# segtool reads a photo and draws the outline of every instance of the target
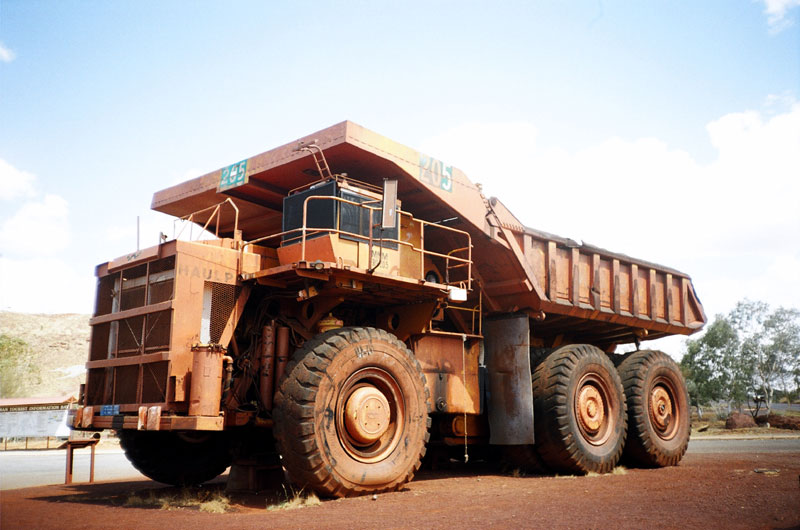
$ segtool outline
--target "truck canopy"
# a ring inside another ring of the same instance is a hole
[[[209,221],[214,206],[229,197],[239,210],[220,208],[212,222],[219,237],[232,237],[237,226],[246,241],[282,232],[283,201],[291,191],[321,179],[319,160],[306,151],[296,149],[300,143],[318,145],[333,172],[380,187],[385,179],[396,179],[402,209],[420,218],[469,232],[472,239],[473,277],[482,297],[484,314],[488,317],[522,311],[536,321],[532,333],[551,344],[557,344],[561,335],[568,333],[571,341],[608,345],[679,334],[689,335],[701,328],[707,319],[688,275],[676,270],[525,227],[497,198],[489,198],[457,168],[382,136],[347,120],[318,132],[154,194],[151,208],[180,218],[208,208],[207,212],[194,214],[190,220],[202,226]]]

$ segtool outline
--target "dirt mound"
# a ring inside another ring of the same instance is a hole
[[[734,429],[753,428],[757,426],[752,416],[753,415],[736,412],[732,412],[728,417],[725,424],[725,429]]]
[[[78,395],[80,385],[83,381],[85,370],[84,365],[87,359],[90,332],[89,315],[73,314],[31,314],[0,311],[0,333],[24,341],[28,346],[27,350],[34,361],[34,365],[39,367],[38,373],[31,377],[31,381],[22,397],[41,397],[67,394]]]
[[[771,413],[767,416],[767,420],[771,427],[783,429],[800,430],[800,417],[796,417],[792,416],[775,414],[776,413]]]

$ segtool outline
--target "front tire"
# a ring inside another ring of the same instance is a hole
[[[225,433],[193,431],[189,432],[155,431],[143,431],[125,429],[117,431],[121,445],[128,459],[136,469],[149,478],[162,483],[177,486],[187,486],[200,484],[210,480],[223,473],[232,461],[229,438]]]
[[[690,434],[690,413],[687,387],[677,364],[663,352],[651,350],[640,350],[629,356],[619,367],[628,406],[628,436],[624,457],[631,464],[646,467],[661,467],[677,465],[687,450]]]
[[[626,433],[626,408],[621,380],[611,361],[604,352],[592,345],[566,345],[549,354],[536,368],[533,375],[535,446],[539,455],[546,466],[556,471],[572,473],[605,473],[612,470],[621,457]]]
[[[302,487],[309,487],[324,496],[340,497],[395,490],[410,480],[418,469],[429,437],[428,393],[419,364],[402,342],[387,332],[372,328],[351,327],[329,331],[308,342],[294,354],[276,395],[274,416],[276,439],[283,464],[292,482]]]

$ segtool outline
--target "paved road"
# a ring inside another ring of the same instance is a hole
[[[796,411],[800,411],[800,404],[795,403],[790,405],[783,403],[773,403],[770,407],[774,410],[782,411],[789,410]]]
[[[52,484],[62,484],[64,480],[66,456],[65,450],[53,450],[49,451],[12,451],[0,452],[0,490],[4,490]],[[800,438],[786,439],[703,439],[691,439],[688,452],[699,454],[730,453],[796,453],[800,456]],[[101,449],[96,453],[95,474],[95,481],[106,481],[130,479],[144,479],[143,475],[134,469],[119,449]],[[88,481],[89,471],[89,449],[76,450],[73,480],[78,483]]]
[[[10,451],[0,452],[0,490],[4,490],[52,484],[63,484],[65,478],[66,460],[66,450],[44,450],[40,451]],[[95,481],[119,480],[131,478],[138,479],[145,478],[132,467],[120,449],[101,449],[96,451],[95,470]],[[85,482],[89,480],[90,457],[90,449],[80,449],[75,452],[75,460],[73,466],[73,482]]]
[[[709,439],[698,438],[690,440],[688,451],[690,453],[702,454],[723,453],[751,453],[755,454],[764,453],[797,453],[800,459],[800,438],[750,439],[725,439],[721,438]]]

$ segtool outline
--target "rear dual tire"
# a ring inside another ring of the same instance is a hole
[[[661,467],[677,465],[687,450],[690,435],[689,400],[686,384],[677,364],[663,352],[651,350],[640,350],[627,357],[619,366],[619,370],[626,396],[628,411],[628,435],[625,447],[624,459],[629,465],[641,467]]]
[[[626,404],[621,380],[612,362],[604,352],[591,345],[579,344],[563,346],[550,354],[534,369],[532,380],[534,403],[535,450],[543,463],[553,471],[572,473],[605,473],[611,471],[620,460],[626,435]]]

